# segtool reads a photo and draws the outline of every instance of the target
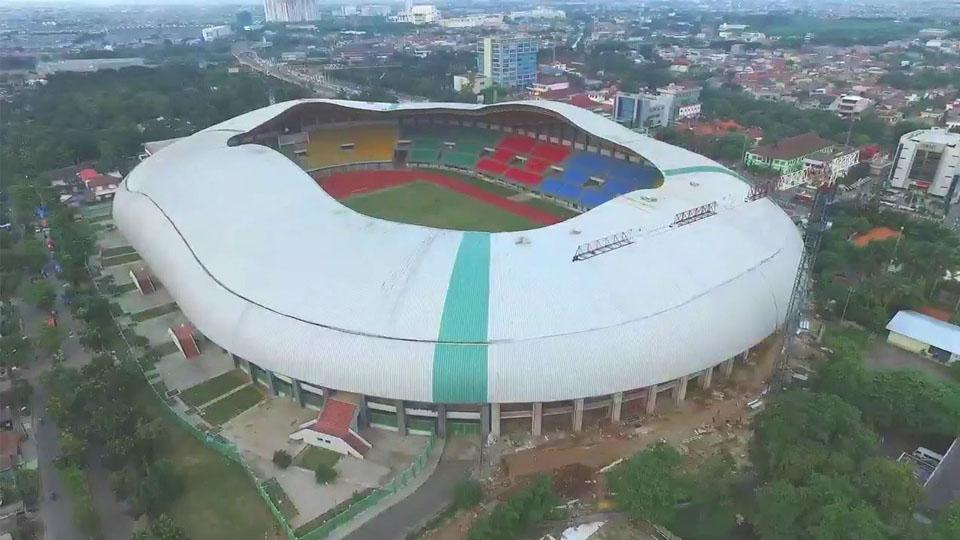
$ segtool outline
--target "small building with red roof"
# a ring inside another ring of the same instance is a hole
[[[156,289],[155,285],[150,275],[143,266],[130,270],[129,274],[133,283],[141,293],[141,294],[146,295],[153,293]]]
[[[190,359],[195,358],[200,355],[199,348],[195,338],[193,329],[185,323],[177,326],[173,327],[168,330],[170,336],[180,351],[186,359]]]
[[[86,168],[81,170],[76,174],[81,181],[85,182],[100,175],[99,172],[92,168]]]
[[[327,449],[343,455],[348,455],[361,460],[372,445],[357,433],[354,428],[358,412],[358,406],[346,399],[329,398],[326,402],[322,410],[315,419],[301,425],[298,430],[290,435],[290,439],[304,442],[312,446]]]

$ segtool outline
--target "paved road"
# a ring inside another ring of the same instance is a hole
[[[59,428],[44,414],[47,392],[40,380],[40,375],[50,367],[50,358],[44,357],[23,374],[35,388],[32,407],[36,419],[43,418],[42,423],[35,421],[34,435],[41,486],[40,516],[45,528],[44,540],[83,540],[83,536],[75,530],[72,521],[70,496],[64,491],[55,463],[59,450]],[[126,509],[123,504],[116,500],[110,487],[109,474],[96,460],[91,460],[89,472],[91,494],[101,520],[101,527],[105,540],[130,540],[133,528],[133,520],[125,513]],[[64,354],[64,365],[78,367],[90,362],[91,356],[80,344],[77,336],[80,325],[73,317],[68,306],[57,301],[58,323],[64,334],[61,350]],[[31,306],[21,304],[19,308],[28,334],[35,336],[46,320],[46,314]],[[50,282],[62,290],[59,282],[50,277]],[[50,497],[51,492],[56,494],[56,501]]]
[[[34,415],[33,436],[41,485],[41,498],[39,506],[41,520],[44,525],[44,540],[82,540],[83,536],[74,528],[71,518],[72,507],[69,495],[64,490],[56,466],[55,461],[59,453],[59,429],[52,420],[45,417],[44,410],[48,394],[40,379],[41,374],[47,371],[50,366],[50,358],[44,354],[24,375],[34,387],[32,410]],[[32,306],[20,304],[19,309],[28,335],[35,336],[46,319],[45,314]],[[75,362],[85,361],[85,354],[76,339],[65,338],[62,348],[65,359]],[[64,315],[64,306],[58,306],[58,312],[61,316],[61,324],[65,333],[76,330],[76,323],[68,314]],[[56,494],[56,500],[50,494]]]
[[[42,424],[35,426],[34,435],[37,447],[38,468],[42,486],[41,490],[40,515],[44,528],[44,540],[84,540],[82,535],[74,528],[71,518],[72,507],[69,498],[64,492],[54,461],[59,451],[59,430],[51,420],[45,420]],[[34,411],[41,411],[46,401],[46,391],[38,384],[34,396]],[[55,501],[50,496],[51,492],[58,494]]]
[[[395,540],[405,538],[407,534],[423,524],[427,520],[443,509],[452,500],[452,491],[455,485],[468,478],[471,468],[475,462],[471,460],[449,459],[445,448],[444,454],[432,475],[413,493],[403,500],[392,506],[360,527],[344,539],[347,540]]]

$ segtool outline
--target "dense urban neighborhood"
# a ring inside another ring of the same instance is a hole
[[[954,540],[960,537],[960,11],[954,3],[833,0],[795,3],[656,0],[603,2],[264,0],[260,2],[66,1],[0,5],[0,540],[455,540],[789,540]]]

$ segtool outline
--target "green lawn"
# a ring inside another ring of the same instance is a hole
[[[204,409],[201,414],[204,419],[212,425],[219,425],[224,423],[257,404],[263,399],[263,395],[256,385],[252,385],[241,389],[226,397],[212,404]]]
[[[465,183],[482,189],[493,194],[506,198],[518,194],[520,191],[466,174],[445,169],[429,168],[423,168],[423,169],[457,179]],[[580,214],[546,200],[537,198],[532,198],[523,202],[522,204],[544,211],[561,218],[566,219]]]
[[[145,385],[138,398],[151,415],[162,419],[165,432],[164,443],[158,458],[171,460],[184,484],[184,492],[172,505],[170,512],[175,520],[184,530],[188,538],[210,540],[262,540],[273,532],[276,527],[273,518],[250,479],[238,464],[229,461],[213,450],[208,448],[172,421],[162,409],[163,405]]]
[[[320,464],[325,464],[331,467],[335,466],[341,456],[340,454],[329,450],[315,447],[309,445],[295,457],[294,464],[299,467],[312,471],[316,469]]]
[[[86,218],[106,214],[108,215],[112,213],[112,202],[104,202],[82,207],[79,212]]]
[[[179,395],[180,399],[189,406],[197,407],[227,393],[232,390],[248,382],[248,378],[242,371],[235,369],[208,380],[200,384],[182,391]],[[171,341],[174,346],[175,351],[177,346]]]
[[[521,217],[499,208],[475,200],[469,197],[430,183],[422,182],[415,182],[383,190],[357,195],[342,201],[347,207],[363,214],[388,220],[410,223],[440,228],[494,232],[523,230],[538,226]]]
[[[102,260],[102,265],[104,268],[116,266],[136,261],[141,259],[140,255],[134,252],[135,253],[129,253],[113,257],[104,257]]]
[[[92,223],[90,224],[97,223],[107,221],[112,219],[112,213],[106,213],[108,214],[97,215],[86,218],[87,223]]]
[[[175,311],[179,308],[176,303],[172,302],[171,303],[165,304],[152,308],[132,314],[131,317],[135,322],[141,322],[167,314]]]
[[[130,246],[118,246],[120,247],[107,248],[102,250],[101,253],[102,257],[106,258],[129,254],[135,252],[134,248]]]
[[[292,502],[276,479],[272,479],[263,483],[264,490],[276,506],[288,521],[296,517],[300,513]]]
[[[120,285],[115,286],[115,294],[118,295],[124,294],[128,292],[132,291],[136,289],[136,285],[132,282],[128,282]]]
[[[180,352],[180,347],[176,347],[178,345],[171,340],[169,341],[165,341],[159,345],[150,349],[155,353],[161,358],[169,354]]]

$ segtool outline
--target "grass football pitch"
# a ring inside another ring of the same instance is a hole
[[[373,192],[358,194],[341,202],[348,207],[365,215],[383,219],[440,228],[463,230],[497,232],[522,230],[539,227],[530,221],[505,210],[428,182],[413,182],[406,184]]]

